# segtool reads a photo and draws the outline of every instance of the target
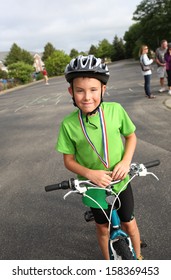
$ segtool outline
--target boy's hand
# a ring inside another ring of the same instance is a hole
[[[111,176],[112,176],[112,179],[115,180],[122,180],[126,177],[128,173],[130,168],[130,164],[128,162],[121,160],[123,161],[121,161],[115,166]]]
[[[88,175],[87,178],[92,181],[92,182],[100,187],[105,188],[111,183],[112,179],[111,174],[112,176],[112,172],[111,171],[97,170],[90,170]]]

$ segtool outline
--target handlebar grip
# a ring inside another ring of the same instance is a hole
[[[46,186],[45,189],[46,192],[57,190],[62,189],[67,189],[71,188],[74,184],[74,179],[69,179],[71,180],[63,181],[60,183]]]
[[[62,189],[61,184],[53,184],[55,185],[51,185],[45,186],[45,191],[47,192],[55,190]]]
[[[147,168],[149,168],[160,165],[160,160],[156,160],[152,161],[144,163],[144,166]]]

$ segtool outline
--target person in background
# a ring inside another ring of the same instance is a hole
[[[168,94],[171,95],[171,43],[169,43],[168,46],[167,52],[166,52],[164,57],[165,59],[166,64],[166,68],[168,83],[168,87],[169,89]]]
[[[164,57],[165,54],[167,50],[167,46],[168,46],[167,40],[163,40],[161,41],[161,45],[160,47],[156,49],[155,56],[156,54],[157,71],[158,76],[160,80],[160,84],[161,88],[160,87],[159,92],[163,92],[167,90],[166,89],[164,83],[164,79],[166,75],[166,63]]]
[[[48,85],[49,85],[48,80],[48,76],[46,68],[43,68],[42,75],[43,73],[45,84]]]
[[[144,45],[142,45],[140,49],[139,56],[140,54],[140,63],[142,70],[142,74],[144,77],[144,87],[146,98],[147,96],[150,100],[151,99],[155,98],[155,96],[151,94],[150,84],[152,72],[150,67],[153,62],[153,59],[149,59],[147,53],[148,55],[148,46]]]

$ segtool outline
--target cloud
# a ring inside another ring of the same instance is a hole
[[[6,0],[1,3],[0,32],[1,36],[0,51],[9,50],[11,46],[15,41],[20,47],[30,51],[43,51],[45,45],[48,42],[52,43],[55,48],[62,49],[68,53],[73,47],[79,51],[85,51],[89,49],[92,43],[96,45],[105,38],[111,42],[116,34],[121,38],[132,23],[131,19],[136,8],[136,6],[141,2],[138,0],[129,1],[125,0],[89,0],[84,1],[78,0],[73,1],[65,0],[56,1],[52,0],[38,0],[36,1],[30,0],[26,2],[22,0]]]

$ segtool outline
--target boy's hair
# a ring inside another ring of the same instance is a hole
[[[102,62],[100,58],[97,58],[93,55],[83,56],[81,55],[71,60],[69,64],[66,66],[65,73],[65,77],[68,83],[72,84],[74,78],[80,77],[84,77],[95,78],[102,82],[102,83],[106,85],[108,81],[109,77],[109,71],[107,65],[103,63]]]

